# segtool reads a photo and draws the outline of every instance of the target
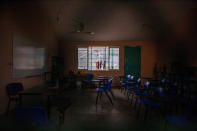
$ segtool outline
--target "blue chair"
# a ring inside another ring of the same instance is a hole
[[[184,83],[182,86],[182,87],[179,92],[178,97],[178,101],[180,102],[181,106],[183,106],[189,103],[189,98],[190,100],[191,94],[190,85],[188,83]]]
[[[160,82],[160,86],[164,88],[166,88],[167,79],[164,77],[163,77]]]
[[[111,98],[108,93],[109,91],[110,93],[110,90],[112,83],[113,78],[111,78],[108,82],[107,84],[101,84],[99,88],[95,89],[97,90],[97,93],[96,104],[97,106],[99,95],[101,100],[102,93],[105,93],[109,100],[112,105],[113,105],[112,99]]]
[[[130,75],[125,76],[127,77],[123,76],[120,76],[120,81],[121,87],[120,90],[121,88],[121,93],[122,91],[126,85],[128,80],[130,77]]]
[[[86,74],[84,82],[86,85],[86,86],[91,87],[92,85],[92,80],[94,79],[94,75],[92,74]]]
[[[138,97],[140,98],[148,95],[149,94],[150,86],[151,88],[151,83],[148,81],[146,81],[143,87],[143,88],[138,87],[136,90],[132,91],[132,94],[136,96],[135,106],[135,108],[137,103]]]
[[[148,80],[146,83],[145,81],[144,88],[140,89],[140,87],[139,87],[135,90],[133,92],[134,95],[141,95],[139,96],[144,95],[142,96],[147,95],[148,95],[148,94],[151,84]]]
[[[155,88],[160,87],[166,88],[167,79],[164,77],[163,77],[159,80],[153,80],[151,81],[152,87],[152,88],[157,87]]]
[[[152,91],[151,95],[148,95],[148,97],[140,98],[140,105],[142,104],[144,105],[146,109],[145,111],[144,120],[146,120],[148,114],[148,110],[150,106],[152,108],[156,108],[160,109],[160,111],[162,110],[161,107],[163,104],[163,100],[165,93],[165,89],[162,87],[156,87],[152,89]],[[139,117],[139,113],[138,111],[138,115]],[[140,110],[141,109],[137,110],[140,111]]]
[[[173,82],[167,90],[167,97],[171,99],[173,99],[177,98],[178,92],[178,86],[179,88],[178,82]]]
[[[140,88],[141,84],[141,78],[138,78],[137,81],[133,81],[130,83],[128,83],[128,85],[127,89],[130,90],[134,88],[134,89],[139,88]]]
[[[6,87],[7,92],[9,100],[8,102],[7,109],[6,113],[8,114],[11,102],[13,101],[17,103],[18,105],[19,103],[17,102],[21,102],[19,101],[19,97],[18,93],[24,90],[23,84],[21,83],[9,83]]]
[[[167,128],[167,124],[170,124],[181,129],[189,130],[193,129],[191,130],[197,130],[192,128],[196,125],[191,124],[194,123],[196,123],[197,119],[197,98],[196,96],[192,96],[194,97],[191,97],[191,99],[183,115],[175,116],[166,116],[165,128]]]
[[[128,88],[127,86],[128,91],[127,96],[128,94],[128,100],[129,98],[132,93],[132,91],[136,91],[135,90],[140,88],[141,86],[141,78],[138,78],[136,82],[132,81],[134,82],[128,83]],[[132,94],[132,98],[133,100],[133,96]],[[131,102],[132,104],[132,99]]]
[[[92,74],[87,74],[86,77],[86,81],[91,81],[94,77],[94,75]]]
[[[120,81],[121,85],[121,93],[124,89],[125,93],[124,91],[125,95],[127,90],[128,84],[128,82],[134,81],[134,76],[132,75],[127,75],[126,78]]]
[[[47,114],[43,107],[37,107],[30,106],[26,107],[16,107],[14,110],[14,117],[15,119],[17,124],[21,126],[24,126],[25,125],[29,127],[42,128],[47,128],[52,126],[55,125],[55,121],[48,121],[47,118]]]
[[[166,108],[167,112],[169,110],[172,114],[174,111],[174,110],[173,110],[175,106],[175,110],[176,108],[175,112],[179,111],[178,110],[178,103],[179,99],[178,101],[179,97],[179,93],[178,95],[179,89],[179,84],[176,80],[174,83],[173,81],[167,89],[166,92],[166,100],[167,98],[166,102],[166,106],[167,110]]]

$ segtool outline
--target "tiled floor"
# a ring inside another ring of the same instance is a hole
[[[65,125],[63,126],[79,128],[81,129],[86,128],[108,130],[120,130],[141,129],[145,129],[146,124],[144,123],[143,118],[143,109],[142,109],[140,117],[137,117],[137,111],[130,102],[126,96],[117,89],[113,89],[114,94],[115,96],[114,105],[111,105],[106,95],[104,94],[103,93],[102,98],[96,106],[96,98],[97,94],[95,89],[86,89],[84,90],[80,90],[76,91],[72,97],[72,105],[66,113],[65,118]],[[148,128],[155,128],[155,130],[157,130],[161,128],[164,128],[164,121],[158,117],[152,117],[149,123],[153,124]],[[53,115],[51,116],[55,116],[57,115]],[[157,114],[157,111],[156,113],[153,114]],[[55,113],[55,111],[52,112]]]
[[[144,113],[144,109],[142,106],[139,118],[137,115],[137,111],[125,95],[121,93],[119,89],[113,89],[114,94],[115,96],[114,105],[111,105],[108,99],[104,93],[101,99],[96,106],[96,99],[97,93],[95,89],[78,89],[73,91],[71,99],[72,104],[65,114],[65,120],[63,125],[59,126],[52,130],[73,131],[88,131],[90,130],[95,131],[99,130],[100,131],[107,131],[111,130],[116,131],[120,130],[121,131],[141,130],[160,131],[160,130],[164,131],[165,124],[164,118],[162,118],[157,110],[153,110],[149,113],[148,118],[145,123],[143,119]],[[9,125],[13,122],[13,116],[11,113],[8,117],[0,117],[0,124],[2,124],[0,127],[0,131],[12,129]],[[58,121],[58,113],[56,109],[52,109],[51,116],[51,120],[55,120]],[[167,130],[180,130],[180,129],[173,127],[168,126]],[[5,128],[3,129],[1,130],[1,128]],[[29,103],[31,102],[26,102]]]

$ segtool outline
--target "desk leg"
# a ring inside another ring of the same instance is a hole
[[[114,100],[115,100],[115,97],[113,92],[111,88],[110,87],[109,91],[111,94]]]
[[[110,101],[112,105],[113,105],[113,104],[112,100],[107,92],[105,92],[106,95]]]
[[[50,96],[47,96],[47,115],[49,120],[50,118],[50,109],[51,111],[50,104]]]
[[[21,106],[22,106],[22,96],[23,95],[19,94],[19,101],[18,105]]]

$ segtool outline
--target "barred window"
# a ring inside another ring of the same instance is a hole
[[[90,46],[88,47],[79,47],[78,50],[78,69],[96,70],[118,70],[119,68],[119,47],[100,46]]]
[[[88,57],[87,52],[88,52],[87,48],[78,48],[78,69],[87,69],[87,57],[88,59],[87,55]]]
[[[119,48],[110,48],[110,69],[119,69]]]

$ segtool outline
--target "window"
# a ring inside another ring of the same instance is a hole
[[[110,48],[110,69],[119,69],[119,48]]]
[[[88,66],[88,70],[106,70],[108,66],[108,54],[109,48],[107,47],[88,47],[89,51]]]
[[[78,69],[96,70],[118,70],[119,68],[119,47],[100,46],[90,46],[88,47],[79,47],[78,50]]]
[[[87,48],[78,48],[78,69],[87,69],[87,52],[88,52]]]

